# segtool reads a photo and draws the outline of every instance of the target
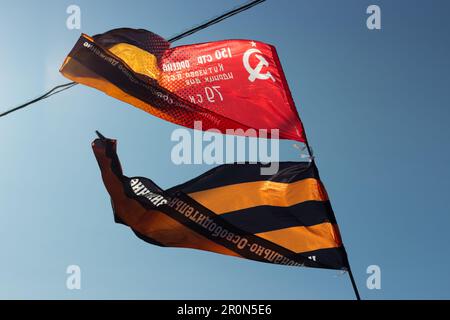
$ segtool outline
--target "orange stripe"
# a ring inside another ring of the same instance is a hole
[[[320,249],[340,247],[341,243],[339,232],[336,226],[330,223],[323,223],[317,225],[306,227],[302,226],[298,227],[293,227],[272,231],[255,234],[258,236],[288,249],[297,253],[306,252]]]
[[[166,246],[177,247],[183,247],[204,250],[232,256],[241,257],[240,255],[225,247],[190,229],[174,219],[159,211],[155,210],[147,210],[137,201],[126,196],[122,182],[114,173],[111,168],[111,159],[106,154],[103,148],[94,146],[94,151],[102,172],[102,176],[106,187],[114,202],[114,210],[117,215],[123,222],[134,230],[143,235],[151,238]]]
[[[273,206],[288,207],[306,201],[324,201],[328,200],[326,192],[319,180],[311,178],[307,178],[293,183],[284,183],[268,181],[260,181],[243,183],[214,188],[189,194],[192,198],[217,214],[221,214],[257,206],[269,205]]]
[[[125,43],[119,43],[108,49],[114,56],[118,57],[128,65],[134,72],[142,74],[150,77],[158,81],[160,76],[161,71],[159,70],[156,56],[150,53],[135,46]]]
[[[99,76],[89,69],[77,61],[67,56],[60,70],[63,75],[71,80],[97,89],[105,93],[110,96],[122,101],[130,104],[142,110],[167,121],[181,124],[177,118],[165,113],[145,102],[136,98],[133,96],[128,94],[105,79]]]

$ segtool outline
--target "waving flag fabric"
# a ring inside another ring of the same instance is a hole
[[[116,222],[129,226],[141,239],[160,246],[193,248],[275,264],[335,269],[346,269],[348,265],[345,251],[342,245],[339,231],[325,188],[320,180],[314,163],[296,162],[280,162],[278,174],[270,176],[260,175],[261,164],[228,164],[219,166],[192,180],[164,191],[150,180],[142,177],[128,177],[123,174],[116,150],[116,140],[106,139],[96,139],[92,145],[107,190],[111,197]]]
[[[202,130],[215,129],[227,133],[251,136],[262,136],[259,132],[250,129],[268,129],[267,137],[271,137],[270,129],[278,129],[280,138],[305,142],[305,134],[294,104],[275,47],[264,43],[250,40],[228,40],[168,48],[171,44],[159,36],[148,31],[122,28],[92,37],[83,34],[65,60],[60,70],[64,76],[72,80],[98,89],[109,95],[128,103],[165,120],[191,128],[194,128],[194,121],[202,121]],[[242,130],[228,133],[227,129]]]

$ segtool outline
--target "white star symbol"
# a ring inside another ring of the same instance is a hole
[[[256,47],[256,43],[253,41],[250,42],[250,43],[252,47]]]

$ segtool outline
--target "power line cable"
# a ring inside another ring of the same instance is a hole
[[[19,106],[6,111],[0,114],[0,117],[6,116],[6,115],[19,110],[37,102],[45,99],[57,93],[61,92],[70,88],[77,84],[77,83],[73,82],[69,82],[71,83],[68,83],[56,86],[44,94],[38,97]]]
[[[239,13],[247,10],[265,1],[266,0],[254,0],[240,6],[232,9],[216,17],[210,19],[203,23],[177,35],[167,40],[172,43],[207,28],[224,20]],[[0,113],[0,117],[5,116],[13,112],[17,111],[37,102],[48,98],[53,95],[69,89],[79,83],[73,82],[69,82],[64,84],[58,85],[53,88],[44,94],[19,106],[13,108],[2,113]]]

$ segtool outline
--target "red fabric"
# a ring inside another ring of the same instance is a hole
[[[275,48],[270,45],[260,42],[248,40],[226,40],[220,41],[176,47],[166,50],[158,62],[162,73],[158,82],[162,86],[186,100],[220,115],[238,122],[255,129],[279,129],[281,139],[291,139],[305,142],[304,130],[293,101],[280,63]],[[222,131],[227,128],[218,128]]]

